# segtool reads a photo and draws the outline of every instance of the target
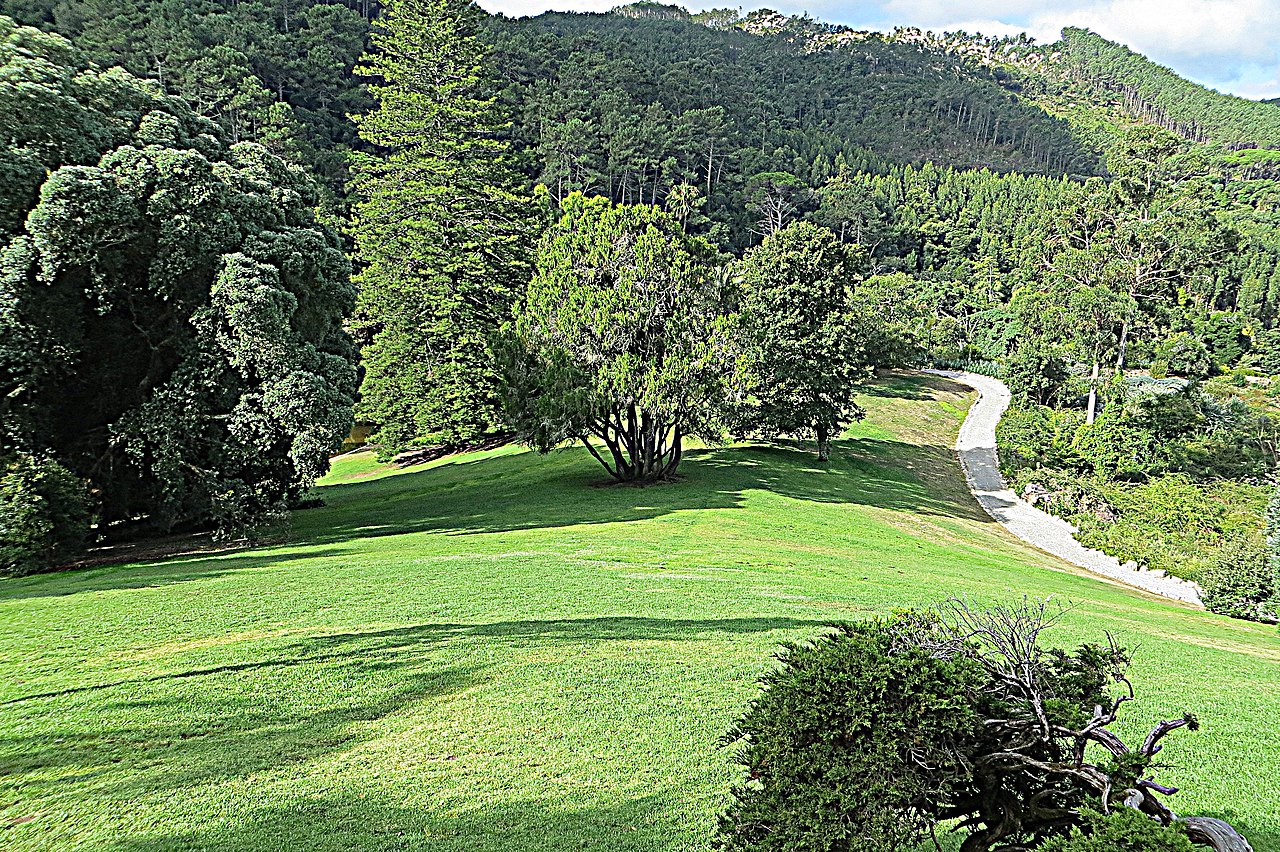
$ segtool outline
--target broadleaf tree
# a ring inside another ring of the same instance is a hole
[[[831,230],[808,222],[794,222],[770,234],[759,246],[748,251],[735,267],[741,291],[740,322],[749,391],[739,409],[739,430],[773,436],[784,434],[816,436],[820,461],[829,459],[831,439],[848,423],[864,415],[854,398],[860,383],[870,376],[873,354],[869,345],[874,336],[863,326],[873,319],[860,311],[855,293],[864,259],[860,249],[841,242]]]
[[[723,280],[712,272],[716,254],[707,242],[685,233],[678,218],[649,205],[612,205],[608,199],[574,193],[562,202],[563,216],[543,237],[536,255],[535,272],[512,327],[509,366],[512,420],[523,441],[543,452],[563,444],[580,441],[618,482],[652,482],[671,477],[681,463],[684,438],[694,435],[713,441],[721,435],[724,406],[735,373],[732,317],[726,315]]]
[[[213,523],[239,529],[287,507],[328,467],[328,455],[349,432],[356,385],[356,353],[342,326],[355,301],[340,237],[316,219],[317,188],[309,178],[256,144],[225,145],[215,124],[194,115],[184,103],[123,72],[77,67],[70,45],[60,38],[9,25],[0,42],[25,48],[5,53],[0,102],[12,102],[37,89],[65,116],[52,143],[41,112],[19,111],[5,132],[47,169],[35,200],[19,181],[2,198],[4,209],[19,212],[0,252],[0,396],[4,399],[3,462],[11,473],[53,463],[85,483],[100,534],[141,525],[153,530]]]

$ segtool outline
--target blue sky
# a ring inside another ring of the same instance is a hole
[[[997,35],[1026,32],[1042,41],[1054,41],[1063,26],[1084,26],[1127,45],[1190,78],[1221,91],[1253,98],[1280,97],[1280,0],[806,0],[761,0],[759,5],[787,13],[807,13],[822,20],[868,29],[890,29],[897,24],[941,31],[958,29]],[[624,0],[478,0],[486,10],[516,16],[534,14],[547,10],[607,11]],[[693,10],[738,5],[724,1],[679,3]]]

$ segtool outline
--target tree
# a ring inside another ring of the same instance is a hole
[[[685,234],[676,218],[651,206],[613,206],[608,199],[574,194],[563,201],[563,216],[542,239],[537,252],[534,277],[516,313],[508,362],[511,388],[510,416],[524,442],[544,453],[563,443],[580,441],[616,480],[626,482],[652,482],[671,477],[681,462],[684,437],[694,434],[710,441],[718,437],[727,377],[732,368],[730,319],[724,315],[724,295],[710,271],[716,255],[708,243]],[[604,444],[603,455],[592,439]]]
[[[397,0],[375,21],[371,49],[359,71],[370,78],[376,108],[356,117],[360,137],[377,151],[354,157],[351,185],[360,290],[356,332],[364,344],[365,373],[359,414],[378,425],[372,439],[392,451],[419,439],[454,445],[471,443],[499,429],[502,388],[490,343],[493,333],[510,315],[511,306],[526,277],[527,201],[519,195],[495,102],[485,94],[481,66],[484,48],[476,35],[480,13],[472,4],[451,0]]]
[[[327,469],[329,454],[349,432],[356,385],[355,352],[342,326],[355,301],[340,237],[316,220],[317,188],[306,176],[253,143],[225,146],[215,125],[192,114],[183,103],[119,71],[98,72],[70,67],[71,47],[60,38],[19,30],[8,39],[29,45],[0,76],[0,99],[18,74],[40,44],[41,79],[49,98],[79,123],[58,130],[79,139],[38,152],[45,161],[85,162],[94,144],[104,149],[93,165],[52,164],[37,201],[0,253],[0,394],[5,426],[0,453],[7,470],[22,470],[25,458],[50,462],[86,483],[100,531],[140,524],[159,530],[209,524],[241,529],[287,507]],[[47,134],[19,123],[14,136],[47,140]]]
[[[768,434],[812,434],[817,438],[819,460],[829,459],[831,439],[851,420],[861,419],[862,412],[853,399],[859,383],[870,375],[868,341],[853,299],[863,258],[858,250],[842,244],[831,231],[810,223],[795,222],[769,235],[760,246],[748,251],[734,269],[740,281],[741,328],[750,393],[739,412],[743,430]]]
[[[808,186],[793,175],[781,172],[768,172],[755,175],[748,181],[747,192],[753,211],[757,214],[758,232],[766,237],[783,228],[799,213],[812,194]]]

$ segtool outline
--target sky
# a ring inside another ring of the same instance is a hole
[[[743,6],[745,12],[762,6],[790,14],[807,13],[820,20],[865,29],[891,29],[896,26],[911,26],[938,31],[964,30],[989,35],[1014,35],[1025,32],[1042,42],[1056,41],[1063,26],[1084,26],[1110,39],[1118,41],[1193,80],[1221,91],[1251,98],[1280,97],[1280,0],[796,0],[760,0],[758,6]],[[607,11],[626,0],[477,0],[486,10],[513,16],[533,15],[549,9],[560,11]],[[694,10],[739,5],[732,0],[714,2],[663,0]]]

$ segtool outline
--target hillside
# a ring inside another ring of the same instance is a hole
[[[957,594],[980,600],[1029,594],[1076,605],[1049,640],[1065,645],[1109,631],[1138,650],[1135,678],[1140,698],[1123,716],[1130,737],[1155,720],[1195,710],[1204,728],[1170,737],[1159,779],[1184,788],[1172,801],[1181,812],[1227,813],[1260,852],[1280,852],[1280,823],[1271,804],[1280,770],[1280,703],[1272,686],[1280,647],[1274,628],[1229,621],[1087,578],[1005,536],[972,502],[950,449],[970,396],[944,380],[901,377],[864,397],[869,417],[838,442],[830,468],[815,468],[809,448],[749,445],[692,452],[682,481],[645,490],[594,487],[602,472],[580,448],[540,457],[508,447],[396,472],[361,454],[341,458],[319,492],[328,505],[296,514],[290,545],[8,581],[0,589],[0,817],[7,849],[225,850],[618,850],[703,849],[736,768],[717,739],[752,697],[780,642],[816,635],[826,624]]]
[[[1068,126],[1004,87],[995,72],[957,56],[890,37],[813,40],[828,31],[813,23],[759,13],[729,27],[710,26],[672,14],[546,14],[530,19],[493,21],[494,63],[503,81],[502,99],[518,118],[514,134],[531,178],[548,185],[557,196],[579,188],[631,203],[660,198],[668,186],[683,182],[699,188],[713,208],[745,208],[752,175],[785,172],[818,187],[843,164],[879,172],[891,164],[932,162],[948,166],[1050,174],[1093,174],[1099,169],[1097,156],[1076,142]]]
[[[1087,30],[1068,28],[1063,31],[1062,41],[1049,47],[1050,57],[1045,64],[1048,73],[1066,82],[1114,95],[1126,113],[1134,119],[1163,127],[1191,141],[1220,145],[1232,150],[1255,149],[1280,149],[1280,110],[1269,104],[1223,94],[1194,83],[1143,56]]]

